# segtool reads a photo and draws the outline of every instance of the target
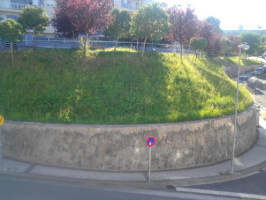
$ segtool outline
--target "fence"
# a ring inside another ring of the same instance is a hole
[[[60,39],[49,38],[45,39],[37,39],[36,44],[36,48],[77,48],[82,46],[82,42],[81,40],[73,39]],[[159,43],[147,43],[145,47],[145,51],[148,52],[154,51],[161,52],[170,53],[175,52],[179,53],[180,49],[179,45],[157,44]],[[128,48],[137,50],[142,51],[143,49],[143,43],[141,42],[123,42],[119,41],[118,43],[117,41],[117,48]],[[34,41],[32,40],[24,40],[22,41],[13,43],[13,49],[16,50],[21,50],[30,49],[34,47]],[[115,41],[106,41],[94,40],[90,40],[88,43],[91,45],[100,45],[104,47],[106,49],[115,47]],[[0,40],[0,51],[5,51],[9,50],[10,46],[10,43],[6,42],[1,42]],[[192,54],[195,52],[188,49],[184,49],[183,53],[188,54]]]

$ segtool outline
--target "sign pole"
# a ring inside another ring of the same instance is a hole
[[[2,149],[3,144],[2,137],[3,139],[2,134],[2,129],[0,125],[0,173],[2,171],[3,165],[3,151],[2,153],[3,149],[2,151],[3,147]]]
[[[148,162],[149,166],[149,176],[148,174],[149,178],[149,184],[151,181],[151,147],[153,147],[155,145],[156,141],[154,137],[152,136],[148,137],[146,140],[146,144],[149,148],[149,164]]]
[[[2,133],[2,129],[1,125],[2,126],[4,122],[4,117],[0,115],[0,173],[3,169],[3,138]]]
[[[151,176],[151,147],[149,147],[149,182],[150,184]]]

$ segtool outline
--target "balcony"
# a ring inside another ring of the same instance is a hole
[[[29,4],[21,3],[7,2],[0,2],[0,9],[10,11],[19,11],[23,8],[30,5],[31,6],[33,5]]]

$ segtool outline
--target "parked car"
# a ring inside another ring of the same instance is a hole
[[[257,76],[263,74],[263,69],[264,68],[260,67],[256,69],[255,70],[255,75]]]
[[[266,73],[266,65],[265,65],[261,68],[263,68],[263,72]]]
[[[239,83],[244,84],[246,84],[248,81],[248,76],[243,75],[239,77]]]

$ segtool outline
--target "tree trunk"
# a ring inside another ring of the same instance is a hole
[[[37,33],[34,33],[35,37],[34,42],[34,47],[36,50],[36,45]]]
[[[115,46],[114,51],[116,51],[117,45],[117,38],[115,41]]]
[[[88,38],[88,33],[86,33],[84,43],[84,58],[86,55],[86,50]]]
[[[75,34],[73,30],[72,32],[73,38],[72,36],[73,40],[73,48],[75,48],[75,41],[74,43]]]
[[[148,37],[146,37],[144,41],[142,53],[142,58],[144,55],[145,48],[146,42],[146,41]]]
[[[10,48],[12,61],[12,65],[14,65],[13,51],[13,42],[10,42]]]
[[[137,38],[137,52],[139,48],[138,41],[138,36]]]
[[[182,58],[183,52],[183,45],[180,45],[180,49],[181,47],[180,52],[181,62],[183,62]]]

